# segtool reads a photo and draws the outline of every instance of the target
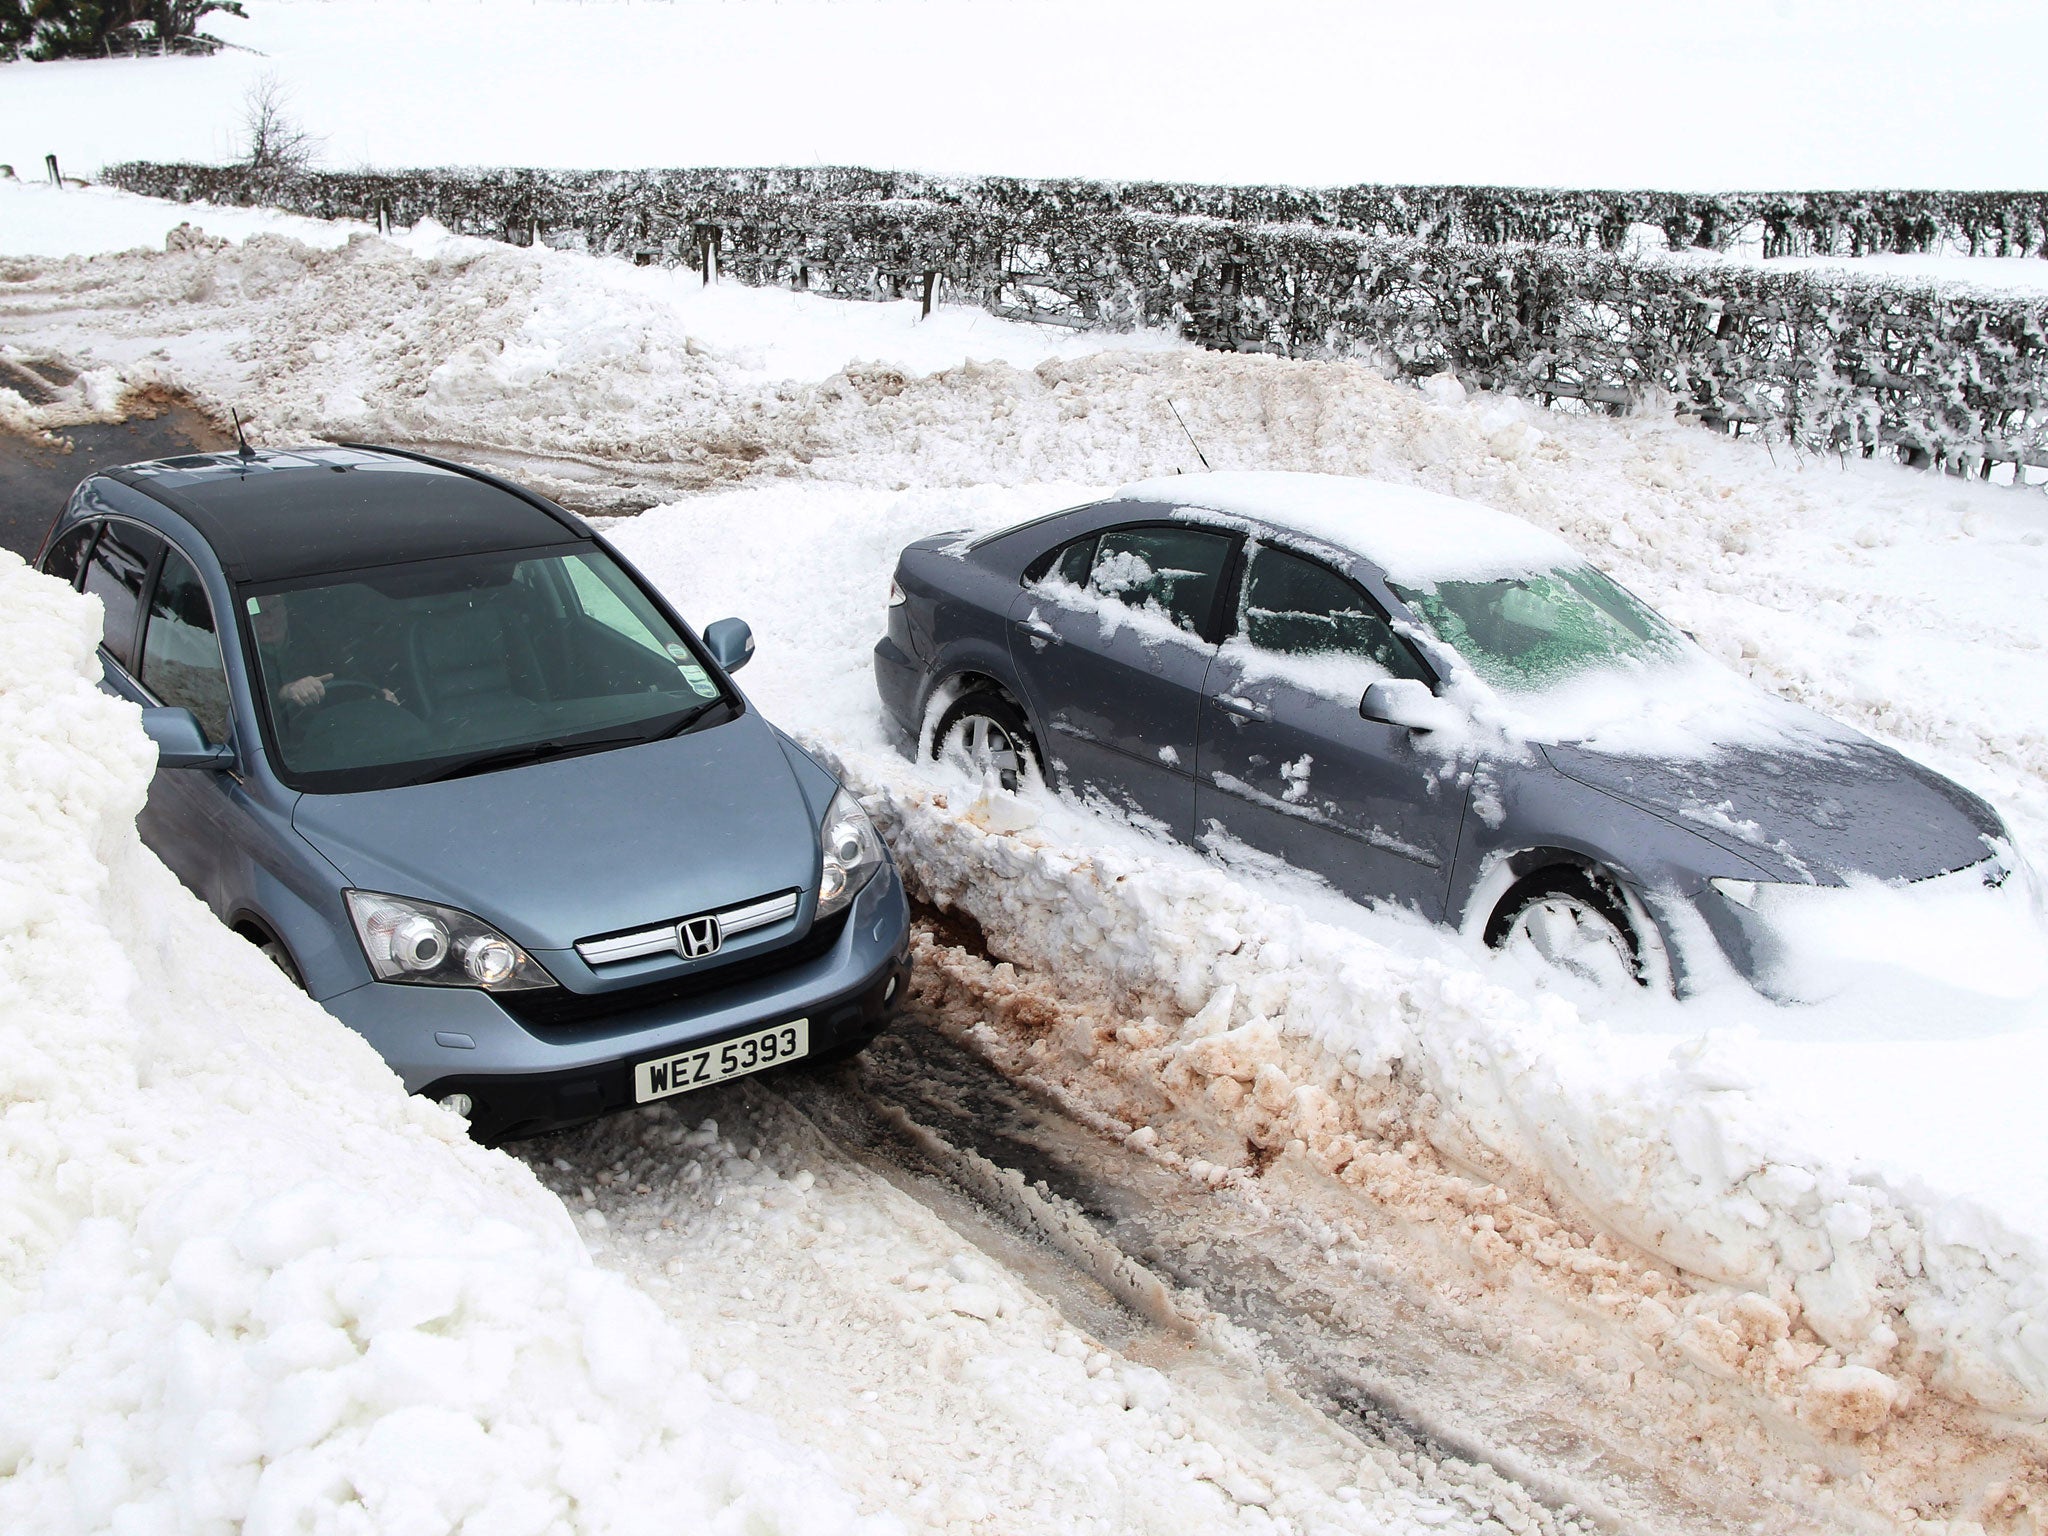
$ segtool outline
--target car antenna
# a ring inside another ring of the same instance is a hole
[[[1167,403],[1175,418],[1194,450],[1205,471],[1210,471],[1211,467],[1180,413],[1172,397],[1167,397]]]
[[[231,418],[233,422],[238,445],[238,456],[246,463],[254,460],[256,456],[246,440],[238,411],[231,405]]]

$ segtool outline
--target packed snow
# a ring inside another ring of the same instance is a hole
[[[1367,181],[1684,188],[2031,187],[2048,182],[2048,160],[2029,96],[1997,67],[2048,49],[2048,18],[2024,0],[1958,0],[1935,21],[1908,0],[1846,8],[1829,0],[1725,0],[1708,17],[1688,7],[1576,0],[1535,8],[1505,0],[1453,0],[1428,7],[1332,6],[1311,0],[1192,7],[1166,0],[1034,0],[995,6],[968,0],[534,0],[514,11],[447,0],[264,0],[243,20],[214,13],[203,25],[238,47],[211,58],[8,65],[0,73],[0,155],[26,176],[52,150],[75,173],[129,158],[232,160],[242,149],[241,98],[250,81],[271,72],[331,166],[477,164],[589,167],[859,164],[972,174],[1074,175],[1327,185]]]
[[[616,1532],[674,1530],[876,1533],[827,1470],[691,1367],[691,1343],[644,1294],[592,1262],[558,1201],[511,1159],[473,1146],[456,1117],[405,1092],[374,1052],[293,988],[247,943],[227,931],[142,847],[133,825],[155,761],[135,708],[98,691],[99,608],[0,553],[0,1051],[7,1061],[0,1112],[0,1528],[47,1533],[128,1530]]]
[[[527,454],[536,474],[572,485],[651,463],[679,488],[721,487],[609,525],[612,535],[701,624],[734,611],[755,625],[759,659],[741,677],[771,717],[834,755],[881,813],[909,877],[932,899],[971,914],[1009,969],[927,947],[926,962],[971,1000],[992,1056],[1070,1096],[1197,1180],[1221,1189],[1263,1179],[1256,1146],[1322,1210],[1401,1209],[1505,1282],[1563,1294],[1632,1339],[1666,1372],[1720,1382],[1825,1435],[1858,1436],[1869,1474],[1895,1514],[1919,1480],[1957,1520],[2010,1513],[2041,1493],[2022,1471],[2004,1512],[1947,1482],[1942,1467],[2024,1466],[2029,1426],[2048,1418],[2048,997],[2023,933],[1961,975],[1903,978],[1863,963],[1826,1003],[1767,1005],[1733,980],[1688,1002],[1612,997],[1549,981],[1398,913],[1371,912],[1227,844],[1170,847],[1113,816],[1042,795],[991,796],[886,748],[868,671],[896,550],[940,530],[982,531],[1191,467],[1174,401],[1211,460],[1229,469],[1288,468],[1368,477],[1474,500],[1579,549],[1695,635],[1733,675],[1790,704],[1820,709],[1919,757],[1995,802],[2036,864],[2048,848],[2048,507],[2036,492],[1735,443],[1646,410],[1625,420],[1553,414],[1437,381],[1424,391],[1347,362],[1298,363],[1175,349],[1078,355],[1027,327],[989,360],[972,336],[906,341],[899,360],[876,365],[807,338],[811,313],[794,295],[753,293],[754,319],[708,341],[717,309],[619,265],[456,240],[430,230],[326,248],[255,232],[237,244],[9,261],[4,269],[12,346],[63,355],[86,371],[64,410],[174,384],[207,402],[256,404],[267,440],[380,434]],[[154,914],[183,911],[183,942],[205,924],[137,852],[114,862],[128,926],[107,942],[174,992]],[[688,1132],[680,1120],[590,1132],[594,1145]],[[99,1028],[156,1028],[139,1001],[109,1005]],[[743,347],[745,325],[792,337],[779,362]]]
[[[1452,1486],[1413,1454],[1358,1446],[1243,1366],[1219,1384],[1219,1362],[1176,1344],[1144,1362],[1106,1348],[932,1214],[836,1154],[802,1118],[738,1089],[723,1098],[747,1117],[730,1131],[673,1103],[528,1150],[553,1193],[513,1158],[473,1146],[454,1115],[406,1094],[375,1056],[218,923],[141,847],[133,823],[155,761],[134,708],[96,689],[99,607],[0,554],[0,1044],[11,1064],[0,1113],[0,1523],[9,1531],[605,1532],[886,1533],[908,1531],[1482,1531],[1497,1516],[1528,1532],[1572,1530],[1503,1479],[1466,1467]]]

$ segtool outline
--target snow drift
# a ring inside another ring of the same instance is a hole
[[[1870,1431],[1925,1389],[1999,1414],[2048,1419],[2048,1251],[1963,1200],[1934,1200],[1863,1169],[1852,1173],[1807,1150],[1708,1040],[1684,1046],[1647,1073],[1615,1062],[1609,1041],[1564,999],[1513,992],[1479,968],[1402,950],[1326,924],[1256,885],[1189,858],[1073,839],[1029,802],[970,798],[883,758],[852,757],[845,766],[869,789],[900,860],[927,898],[977,920],[993,955],[1051,983],[1078,1015],[1050,1032],[1043,1052],[1088,1064],[1164,1117],[1219,1117],[1268,1154],[1293,1152],[1375,1197],[1405,1142],[1418,1136],[1453,1167],[1554,1205],[1584,1237],[1488,1232],[1544,1267],[1599,1278],[1597,1304],[1718,1374],[1742,1377],[1818,1428]],[[1635,1251],[1592,1246],[1602,1233]]]
[[[289,986],[249,945],[227,932],[141,846],[133,826],[154,762],[134,709],[95,688],[98,607],[0,554],[0,1060],[0,1515],[9,1531],[623,1531],[840,1532],[862,1526],[828,1476],[694,1374],[683,1337],[644,1294],[591,1264],[563,1208],[521,1165],[472,1145],[456,1117],[406,1094],[370,1048]]]

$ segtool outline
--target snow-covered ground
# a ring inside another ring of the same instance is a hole
[[[1574,995],[1405,918],[1360,910],[1287,873],[1163,845],[1106,817],[1055,801],[993,802],[882,747],[867,664],[895,551],[909,537],[1051,511],[1124,480],[1193,466],[1171,399],[1218,468],[1294,467],[1367,474],[1485,500],[1563,534],[1758,683],[1880,735],[1990,797],[2039,863],[2048,848],[2048,662],[2038,598],[2048,571],[2048,503],[2031,493],[1723,440],[1645,412],[1622,421],[1553,415],[1437,382],[1425,394],[1350,365],[1213,355],[1168,346],[1090,354],[1077,338],[950,312],[926,328],[891,306],[840,315],[789,294],[706,292],[675,275],[416,232],[402,240],[306,244],[279,234],[98,257],[10,258],[0,271],[8,343],[87,366],[73,411],[153,381],[254,408],[266,436],[379,435],[495,449],[566,481],[632,471],[718,493],[674,500],[612,531],[699,623],[736,611],[756,626],[760,657],[742,680],[772,716],[835,754],[880,807],[911,877],[976,917],[1007,972],[956,949],[927,957],[970,1041],[1203,1184],[1289,1191],[1334,1223],[1389,1209],[1426,1224],[1501,1291],[1562,1295],[1644,1351],[1643,1403],[1683,1424],[1677,1392],[1747,1394],[1858,1461],[1857,1506],[1991,1521],[2048,1505],[2025,1448],[2048,1411],[2048,1143],[2037,1095],[2048,1060],[2048,1001],[2009,964],[1961,985],[1873,970],[1824,1006],[1779,1009],[1732,985],[1686,1003]],[[146,915],[181,901],[139,853],[97,851],[108,895]],[[924,1293],[972,1280],[930,1232],[904,1241]],[[605,1132],[625,1172],[687,1119]],[[137,915],[106,941],[179,991]],[[40,763],[64,712],[38,702],[11,735]],[[2005,1500],[1960,1492],[1955,1466],[2009,1477]],[[912,1507],[920,1493],[852,1474],[864,1497]],[[1065,1358],[1051,1322],[1028,1328],[1031,1360]],[[688,1156],[719,1169],[746,1151],[721,1135]],[[804,1170],[778,1151],[761,1207]],[[112,1002],[99,1027],[132,1028],[141,1004]],[[27,1181],[38,1203],[70,1190],[52,1170]],[[55,1243],[24,1247],[19,1273],[40,1276]],[[193,1009],[242,1007],[198,991],[175,1004]],[[21,907],[22,951],[48,962]]]
[[[7,255],[57,256],[162,247],[168,230],[163,202],[99,186],[57,188],[44,179],[0,181],[0,218]],[[369,226],[300,217],[271,208],[218,207],[202,203],[191,208],[175,222],[192,221],[219,237],[238,240],[255,233],[280,233],[322,249],[344,245],[352,234],[371,231]]]
[[[1315,185],[1386,181],[1702,189],[1841,186],[2030,187],[2048,182],[2048,157],[2029,95],[2005,69],[2048,48],[2048,16],[2024,0],[1959,0],[1934,17],[1911,0],[1725,0],[1711,9],[1616,0],[1449,0],[1422,8],[1274,0],[1255,6],[1124,0],[533,0],[516,8],[458,0],[260,0],[246,21],[211,15],[205,26],[246,50],[207,58],[0,67],[0,157],[27,175],[51,151],[77,172],[127,158],[233,159],[240,143],[240,98],[249,79],[274,70],[332,165],[508,164],[613,168],[686,164],[867,164],[947,172],[1106,176]]]
[[[646,1295],[593,1263],[559,1203],[516,1163],[473,1146],[455,1117],[405,1093],[378,1058],[219,924],[142,846],[133,827],[154,760],[134,710],[97,690],[97,608],[0,553],[0,1055],[0,1527],[12,1532],[489,1530],[850,1532],[868,1529],[828,1469],[692,1369],[690,1340]]]

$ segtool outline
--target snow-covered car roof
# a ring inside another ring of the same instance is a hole
[[[1583,557],[1562,539],[1517,517],[1475,503],[1408,486],[1355,477],[1284,471],[1237,471],[1153,478],[1121,487],[1112,499],[1168,504],[1260,521],[1363,556],[1378,565],[1397,584],[1425,587],[1445,580],[1481,580],[1583,564]]]

